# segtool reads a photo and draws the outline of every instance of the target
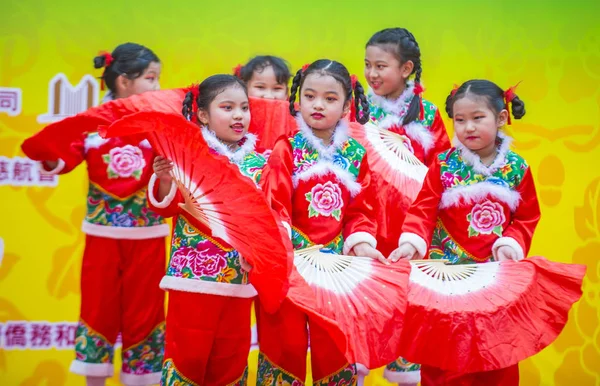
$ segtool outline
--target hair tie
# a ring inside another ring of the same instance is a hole
[[[456,84],[455,83],[451,92],[451,95],[453,98],[456,94],[460,86]]]
[[[97,54],[100,56],[103,56],[105,60],[104,67],[104,71],[101,78],[101,91],[105,90],[104,76],[108,67],[113,63],[114,59],[112,55],[109,52],[105,51],[101,51]]]
[[[424,91],[424,87],[420,84],[422,83],[415,83],[414,86],[413,92],[415,95],[419,95],[423,93]]]
[[[519,81],[518,83],[504,91],[504,95],[505,105],[508,112],[508,116],[507,123],[510,126],[512,122],[511,117],[511,113],[509,103],[510,105],[516,96],[515,90],[522,81]]]
[[[237,66],[233,68],[233,75],[241,79],[241,71],[243,67],[241,64],[238,64]]]
[[[302,68],[302,73],[304,74],[310,65],[310,63],[307,63],[303,65]]]
[[[353,74],[350,77],[351,82],[351,86],[352,90],[355,90],[357,80],[357,76]]]

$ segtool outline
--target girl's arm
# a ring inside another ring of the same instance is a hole
[[[30,158],[37,160],[40,168],[40,173],[47,175],[65,174],[76,168],[79,164],[83,162],[85,158],[85,146],[84,146],[86,135],[82,135],[78,140],[74,141],[70,144],[69,149],[61,154],[57,154],[53,157],[49,156],[43,148],[43,144],[35,144],[31,142],[24,149],[26,149],[26,155]]]
[[[175,216],[181,211],[179,204],[184,202],[182,194],[178,191],[177,186],[170,173],[173,167],[172,162],[158,155],[154,160],[153,167],[154,173],[150,179],[147,193],[148,197],[148,205],[153,211],[161,216],[166,218]]]
[[[291,238],[291,223],[293,186],[292,181],[293,166],[292,149],[288,138],[281,137],[276,143],[261,177],[260,184],[269,204],[279,217]]]
[[[416,255],[423,259],[427,254],[431,239],[438,215],[438,208],[443,190],[443,186],[440,177],[440,165],[437,160],[431,164],[422,188],[418,196],[411,206],[408,212],[402,227],[402,233],[399,240],[399,248],[394,251],[390,256],[392,261],[396,261],[400,258],[412,258]]]
[[[492,251],[495,260],[498,260],[498,253],[500,248],[505,247],[510,247],[516,252],[515,260],[520,260],[527,256],[531,245],[534,231],[540,219],[541,214],[531,170],[529,167],[525,173],[523,179],[517,189],[521,199],[518,207],[514,213],[510,224],[503,232],[502,236],[493,244]]]

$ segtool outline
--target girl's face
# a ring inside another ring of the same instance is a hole
[[[313,73],[308,75],[304,81],[301,91],[300,100],[300,112],[302,117],[309,127],[315,130],[324,130],[333,129],[341,118],[348,113],[350,106],[350,101],[345,101],[345,94],[343,86],[333,76]]]
[[[487,156],[493,153],[496,146],[496,139],[499,128],[505,125],[508,115],[507,110],[502,110],[497,116],[494,112],[488,105],[483,97],[476,96],[468,94],[463,97],[455,101],[453,105],[453,119],[455,132],[460,142],[472,151],[482,156]]]
[[[414,67],[413,61],[406,61],[403,65],[399,62],[395,55],[379,46],[374,45],[366,47],[364,75],[370,87],[376,95],[394,99],[398,98],[404,90],[406,82]]]
[[[159,90],[160,88],[159,82],[161,70],[161,65],[157,62],[151,62],[142,75],[132,80],[124,76],[118,76],[116,84],[118,98],[124,98],[149,91]]]
[[[247,84],[248,90],[248,94],[250,97],[281,100],[287,100],[288,96],[288,92],[287,85],[277,82],[274,70],[272,66],[264,67],[261,72],[257,71],[254,71],[251,78]]]
[[[216,96],[214,100],[210,103],[208,111],[202,110],[198,110],[198,119],[205,125],[223,142],[227,144],[236,144],[246,135],[250,121],[250,114],[248,102],[248,97],[242,87],[238,85],[231,85]]]

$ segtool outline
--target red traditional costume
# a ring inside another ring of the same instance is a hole
[[[246,385],[247,373],[247,358],[251,341],[250,316],[252,300],[257,293],[248,280],[248,273],[241,268],[239,253],[223,240],[211,236],[211,230],[199,223],[178,205],[185,200],[173,182],[169,193],[160,202],[156,198],[159,184],[154,174],[149,183],[149,200],[152,208],[165,217],[175,217],[169,265],[160,286],[169,291],[169,306],[167,318],[167,339],[162,380],[162,385]],[[232,151],[206,128],[202,128],[203,137],[211,148],[217,153],[225,156],[238,167],[241,174],[258,182],[265,162],[263,157],[254,151],[256,137],[250,133],[245,137],[236,151]]]
[[[71,367],[71,371],[82,375],[98,377],[112,377],[114,346],[119,332],[123,342],[121,381],[129,385],[147,385],[159,382],[163,358],[164,326],[164,294],[158,286],[164,269],[165,249],[165,237],[169,232],[169,227],[162,218],[147,206],[146,189],[152,171],[151,167],[155,153],[147,141],[133,145],[118,138],[104,139],[95,133],[81,135],[80,139],[60,148],[69,149],[55,155],[59,165],[51,171],[42,166],[44,174],[67,174],[83,161],[87,163],[89,186],[86,215],[82,228],[86,235],[86,244],[83,258],[81,284],[81,314],[76,336],[76,358]],[[47,154],[47,144],[34,136],[23,143],[23,149],[30,158],[43,161]]]
[[[301,249],[316,244],[321,244],[336,253],[348,253],[357,243],[366,242],[376,248],[376,225],[373,220],[373,196],[370,190],[370,174],[364,148],[347,134],[347,124],[341,120],[334,132],[331,145],[325,147],[300,117],[299,130],[293,137],[280,139],[275,146],[265,169],[262,185],[267,198],[288,229],[295,249]],[[257,310],[258,331],[260,347],[258,381],[260,385],[276,385],[286,381],[292,384],[303,384],[306,376],[306,355],[310,339],[313,382],[318,385],[344,385],[356,381],[356,366],[349,363],[330,335],[305,313],[286,299],[278,313],[269,315],[258,305]]]
[[[511,139],[500,133],[498,137],[498,153],[491,166],[485,166],[477,155],[460,143],[455,147],[439,154],[431,165],[422,190],[406,217],[399,243],[410,243],[416,248],[421,258],[446,259],[452,264],[469,264],[496,260],[497,249],[507,245],[515,250],[519,259],[526,257],[530,247],[534,230],[540,218],[540,211],[531,171],[524,159],[509,149]],[[505,369],[483,373],[459,374],[423,366],[423,385],[514,385],[518,385],[518,369],[516,365]]]

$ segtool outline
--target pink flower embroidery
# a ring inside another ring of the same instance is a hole
[[[480,234],[491,234],[493,233],[499,236],[502,236],[502,226],[506,220],[503,207],[498,203],[487,200],[482,203],[475,204],[471,212],[467,217],[467,219],[470,223],[469,228],[469,237],[476,236]]]
[[[341,209],[344,204],[342,197],[342,192],[338,184],[328,181],[324,184],[318,184],[313,187],[310,192],[305,195],[306,198],[309,203],[309,218],[320,215],[326,217],[333,217],[339,221],[341,216]]]
[[[221,270],[227,266],[227,260],[223,255],[223,251],[213,244],[206,240],[197,244],[195,248],[187,246],[179,248],[172,257],[170,265],[179,272],[186,266],[190,268],[194,275],[199,276],[210,276],[215,277]]]
[[[107,171],[109,178],[126,178],[133,177],[139,180],[141,176],[143,169],[146,165],[142,150],[140,148],[128,144],[123,147],[116,147],[110,150],[108,154],[103,155],[103,159],[106,164],[108,164]]]
[[[455,179],[455,175],[449,172],[443,172],[441,176],[441,180],[443,185],[445,188],[449,188],[452,187]]]

